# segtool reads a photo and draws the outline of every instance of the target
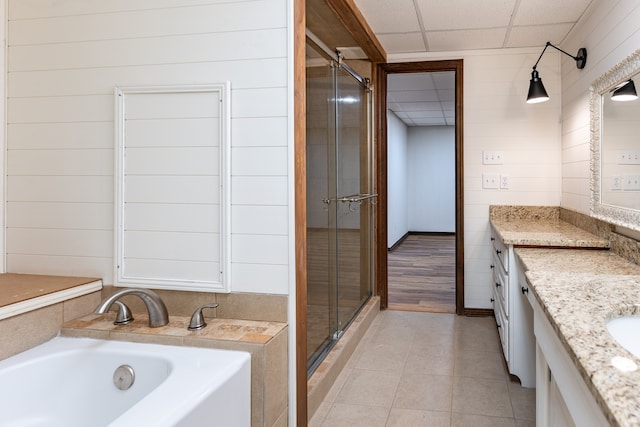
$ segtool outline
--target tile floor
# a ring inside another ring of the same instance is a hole
[[[494,318],[460,317],[451,314],[423,313],[385,310],[378,315],[322,404],[309,423],[310,427],[411,426],[535,427],[535,389],[523,389],[516,380],[510,380],[503,361]]]

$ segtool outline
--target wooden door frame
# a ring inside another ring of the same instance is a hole
[[[455,166],[456,216],[455,220],[456,262],[456,315],[467,314],[464,305],[464,252],[463,153],[463,59],[453,60],[395,63],[382,63],[377,65],[374,75],[375,87],[375,110],[376,124],[375,137],[376,141],[375,158],[376,169],[375,180],[375,185],[379,195],[378,200],[376,220],[376,293],[380,296],[381,308],[388,308],[388,267],[387,263],[388,247],[387,231],[388,227],[387,206],[388,202],[387,149],[387,78],[389,74],[448,71],[455,71]]]

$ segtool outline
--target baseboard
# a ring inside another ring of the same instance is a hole
[[[455,235],[455,232],[433,232],[415,231],[410,231],[406,234],[411,235],[432,235],[436,236],[438,235],[442,236],[451,235],[451,236]]]
[[[469,308],[465,308],[463,311],[463,315],[465,316],[472,317],[486,317],[490,316],[493,317],[494,313],[493,309],[470,308]]]
[[[404,235],[389,248],[388,249],[389,252],[391,252],[394,250],[404,242],[410,234],[410,232],[408,232]]]

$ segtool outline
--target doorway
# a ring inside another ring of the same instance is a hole
[[[464,315],[464,282],[463,185],[463,61],[459,60],[448,60],[408,63],[379,64],[376,70],[376,97],[379,101],[376,106],[376,113],[378,126],[376,130],[377,146],[376,159],[377,157],[376,186],[380,194],[379,201],[379,215],[377,216],[376,281],[377,292],[380,297],[382,308],[389,308],[389,275],[388,254],[389,240],[388,231],[390,226],[388,212],[389,198],[388,153],[388,124],[387,115],[388,105],[387,101],[388,77],[394,74],[453,72],[455,84],[454,106],[455,123],[454,127],[455,187],[454,232],[453,238],[455,257],[455,313]]]

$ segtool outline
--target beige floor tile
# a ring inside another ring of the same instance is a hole
[[[389,410],[385,408],[374,406],[355,405],[336,403],[332,407],[321,425],[323,427],[384,427],[386,422]]]
[[[498,380],[467,377],[454,377],[453,384],[453,412],[468,414],[482,415],[507,418],[513,418],[513,413],[507,384],[506,380]]]
[[[363,369],[381,371],[387,371],[401,373],[403,369],[409,350],[409,345],[404,345],[400,346],[385,344],[377,344],[369,347],[366,353],[362,354],[355,366],[356,369]]]
[[[451,411],[452,376],[448,376],[407,373],[402,376],[393,405],[394,408],[413,409],[427,411]]]
[[[450,412],[423,411],[397,408],[392,408],[387,422],[386,427],[450,427]]]
[[[502,418],[485,416],[481,415],[463,414],[453,412],[451,418],[451,427],[517,427],[514,418]]]
[[[510,381],[508,385],[515,418],[518,420],[528,420],[535,421],[536,404],[535,399],[535,395],[536,391],[535,388],[524,388],[516,381]]]
[[[413,347],[429,348],[443,352],[451,355],[455,350],[456,339],[454,333],[444,333],[434,329],[428,329],[426,328],[416,332],[412,342]]]
[[[477,352],[460,352],[455,355],[455,366],[454,375],[459,376],[493,379],[499,379],[506,380],[507,376],[507,371],[503,359],[502,354],[497,352],[475,351]]]
[[[330,410],[333,404],[325,401],[319,406],[312,418],[308,421],[308,427],[320,427]]]
[[[409,352],[404,369],[404,373],[411,373],[453,376],[454,361],[451,355],[451,352],[434,346],[435,347],[412,347]]]
[[[368,405],[383,408],[390,408],[400,379],[400,375],[394,373],[354,369],[350,374],[335,400],[340,403],[358,405]]]
[[[356,426],[412,426],[535,427],[535,389],[524,389],[507,375],[494,318],[461,317],[447,314],[402,312],[387,310],[378,315],[329,393],[310,425],[314,427]]]

